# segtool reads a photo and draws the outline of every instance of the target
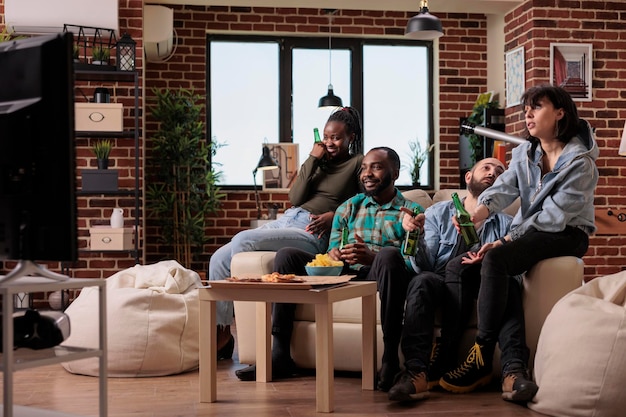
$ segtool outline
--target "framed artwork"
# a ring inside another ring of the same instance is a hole
[[[506,59],[505,63],[506,67],[506,108],[518,105],[521,103],[521,97],[525,90],[525,71],[524,46],[521,46],[506,53]]]
[[[288,143],[280,143],[272,144],[268,143],[267,145],[270,151],[271,156],[278,162],[279,169],[269,170],[263,171],[263,190],[282,191],[288,191],[291,187],[297,176],[299,165],[299,161],[298,144]]]
[[[572,43],[550,43],[550,84],[562,87],[571,94],[573,101],[592,101],[592,44]]]

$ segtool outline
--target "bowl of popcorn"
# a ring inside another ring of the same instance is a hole
[[[343,262],[334,260],[327,254],[317,254],[315,258],[311,261],[306,264],[305,267],[308,276],[337,276],[341,275],[343,268]]]

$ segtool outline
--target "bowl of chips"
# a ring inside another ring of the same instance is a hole
[[[308,276],[340,276],[343,269],[343,262],[334,260],[327,254],[317,254],[315,258],[304,266]]]

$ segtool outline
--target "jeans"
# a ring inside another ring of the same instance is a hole
[[[452,353],[458,353],[458,346],[464,329],[475,305],[475,300],[484,282],[481,285],[481,264],[462,264],[462,255],[448,261],[445,278],[447,294],[443,316],[442,337],[442,345],[454,349]],[[525,339],[525,325],[522,301],[522,292],[520,282],[514,277],[504,277],[508,282],[506,305],[496,338],[500,345],[502,365],[515,361],[519,362],[526,366],[529,358],[529,352]],[[479,323],[483,319],[479,310]]]
[[[398,361],[397,355],[404,309],[404,299],[408,282],[411,275],[400,253],[400,249],[395,247],[384,247],[377,254],[371,266],[364,266],[358,271],[351,270],[346,265],[343,272],[357,275],[356,280],[377,280],[379,295],[381,302],[381,320],[385,344],[395,342],[395,360]],[[304,265],[313,259],[315,254],[295,248],[283,248],[277,252],[274,265],[275,271],[283,274],[292,273],[299,275],[306,275]],[[272,334],[282,340],[289,340],[292,335],[296,304],[277,303],[273,305],[272,324]]]
[[[236,253],[254,251],[275,251],[286,246],[299,248],[314,253],[325,253],[328,245],[328,232],[320,238],[309,233],[304,230],[310,221],[310,212],[297,207],[291,207],[281,217],[258,228],[243,231],[235,235],[230,242],[218,249],[212,256],[210,260],[208,274],[209,280],[222,280],[231,276],[230,267],[232,258]],[[229,325],[233,323],[234,309],[232,301],[218,301],[217,306],[217,325]]]
[[[426,371],[429,365],[434,329],[435,313],[442,304],[445,294],[445,284],[442,276],[433,272],[425,271],[413,277],[409,283],[406,295],[406,305],[404,315],[404,325],[402,329],[401,349],[405,359],[405,368],[417,372]],[[399,304],[404,301],[398,299]]]

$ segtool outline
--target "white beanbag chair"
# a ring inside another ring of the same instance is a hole
[[[626,396],[624,392],[626,373],[626,271],[616,274],[594,279],[581,287],[569,293],[558,302],[547,317],[540,334],[535,359],[534,373],[539,390],[532,403],[527,404],[532,410],[552,416],[575,417],[614,417],[626,415]]]
[[[107,316],[108,376],[116,377],[161,376],[184,372],[198,367],[199,333],[199,306],[197,289],[201,284],[199,275],[195,272],[184,268],[175,261],[164,261],[156,264],[144,266],[139,265],[119,272],[107,279]],[[70,318],[71,335],[62,345],[93,348],[98,348],[98,289],[94,287],[84,288],[65,312]],[[71,373],[98,376],[98,357],[75,361],[61,363],[64,368]]]

